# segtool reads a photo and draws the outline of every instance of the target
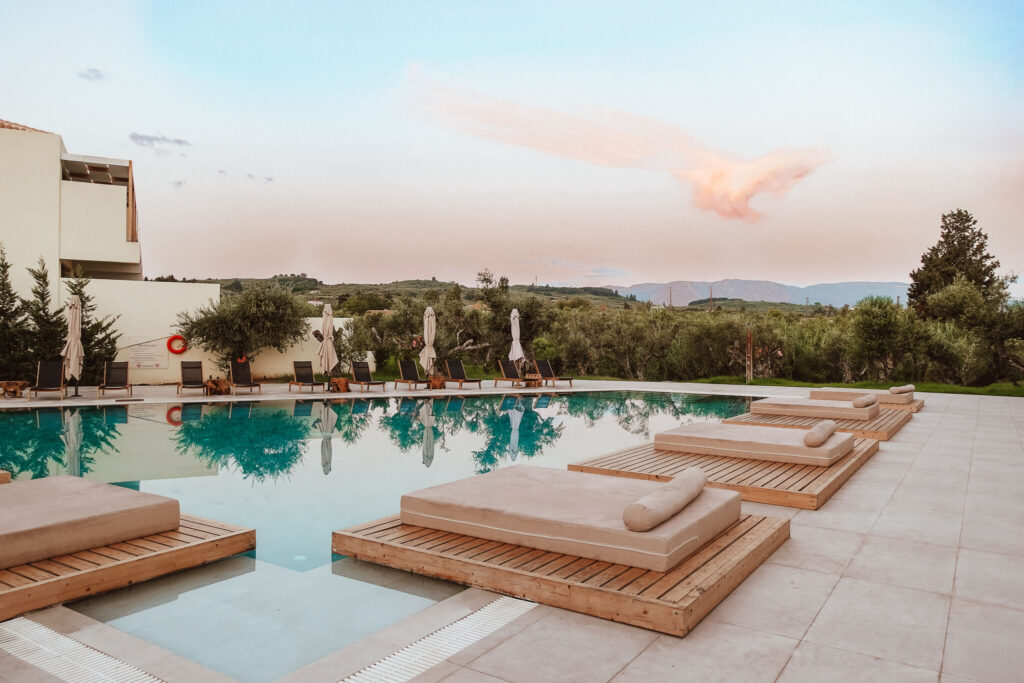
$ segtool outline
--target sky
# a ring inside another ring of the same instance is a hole
[[[964,207],[977,217],[1006,273],[1024,273],[1024,2],[720,2],[389,2],[385,3],[167,2],[43,3],[0,0],[0,118],[61,134],[69,153],[133,159],[145,271],[149,276],[222,277],[304,272],[328,282],[378,282],[427,277],[470,283],[484,267],[516,281],[597,286],[676,280],[763,279],[798,285],[840,281],[904,281],[937,236],[941,213]]]

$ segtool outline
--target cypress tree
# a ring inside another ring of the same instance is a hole
[[[49,274],[44,260],[40,257],[37,268],[29,268],[28,271],[33,278],[34,284],[31,290],[31,298],[22,300],[22,305],[27,315],[29,323],[29,331],[27,335],[27,348],[31,363],[44,360],[58,359],[65,341],[66,329],[66,322],[63,312],[60,308],[53,310],[50,292]]]
[[[929,296],[952,284],[958,276],[977,287],[988,302],[1000,305],[1008,298],[1008,285],[1015,278],[1001,277],[996,273],[1001,264],[992,254],[988,253],[988,237],[977,224],[977,220],[967,211],[958,209],[942,216],[939,241],[921,256],[921,267],[911,272],[911,284],[908,291],[908,303],[924,316],[932,317],[927,302]]]
[[[26,379],[31,375],[27,355],[27,346],[29,330],[27,316],[20,299],[14,292],[10,276],[10,267],[4,247],[0,243],[0,379]]]

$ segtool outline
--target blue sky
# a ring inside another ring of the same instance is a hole
[[[276,3],[262,2],[28,3],[0,1],[0,55],[11,68],[0,71],[0,117],[62,134],[70,152],[130,158],[136,163],[146,269],[183,275],[256,275],[305,271],[331,281],[378,281],[434,275],[468,282],[484,266],[517,280],[603,284],[675,279],[762,278],[797,284],[841,280],[902,280],[936,237],[940,213],[959,207],[971,209],[991,235],[992,248],[1008,270],[1024,271],[1024,240],[1018,227],[1024,210],[1024,4],[1018,3],[518,3]],[[622,113],[650,123],[623,129],[604,125]],[[722,201],[760,217],[723,215]],[[423,85],[445,97],[428,100],[433,116],[425,114]],[[137,141],[162,137],[187,141],[140,146]],[[242,256],[237,263],[224,263],[226,248]],[[690,140],[683,155],[674,141]]]

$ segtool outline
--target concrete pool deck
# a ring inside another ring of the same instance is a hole
[[[846,483],[825,506],[815,512],[744,502],[744,511],[791,518],[791,538],[685,638],[675,638],[542,605],[426,672],[416,680],[481,681],[723,680],[810,681],[826,680],[1001,681],[1018,679],[1024,663],[1024,535],[1024,399],[922,393],[927,406]],[[485,604],[496,595],[470,589],[286,676],[287,681],[337,681]],[[635,390],[757,396],[805,396],[804,388],[668,383],[579,381],[571,391]],[[0,400],[0,408],[119,404],[114,398],[95,400],[93,390],[83,388],[84,398],[60,400]],[[149,402],[248,400],[248,396],[176,398],[173,387],[138,387],[135,396]],[[57,680],[38,670],[8,669],[0,652],[0,681]],[[485,387],[483,391],[386,391],[385,396],[504,394],[510,389]],[[267,385],[260,400],[297,398],[285,385]],[[378,392],[327,394],[330,399],[381,396]],[[164,680],[198,680],[193,677],[179,678],[161,671]],[[132,663],[123,651],[109,653]]]

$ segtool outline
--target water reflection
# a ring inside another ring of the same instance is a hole
[[[109,407],[50,408],[33,410],[0,411],[0,467],[20,478],[44,477],[61,471],[81,476],[91,473],[96,455],[117,453],[121,425],[150,422],[159,422],[169,434],[176,453],[206,463],[213,472],[220,468],[234,469],[253,482],[286,477],[302,459],[309,439],[320,439],[321,470],[325,476],[332,472],[335,442],[357,444],[373,428],[383,433],[401,453],[417,452],[424,467],[430,467],[439,453],[448,453],[448,439],[463,434],[478,445],[470,451],[476,473],[488,472],[506,462],[528,460],[540,455],[562,437],[567,417],[581,420],[588,428],[610,419],[627,433],[649,438],[651,418],[665,414],[681,421],[723,418],[743,413],[750,399],[670,394],[611,392],[589,393],[391,399],[387,398],[215,403],[187,403],[168,407],[155,404]]]
[[[56,468],[81,477],[91,471],[97,454],[117,453],[116,441],[120,433],[118,426],[127,422],[127,413],[124,405],[113,408],[48,408],[33,410],[0,411],[0,468],[23,478],[36,478],[48,476]]]

